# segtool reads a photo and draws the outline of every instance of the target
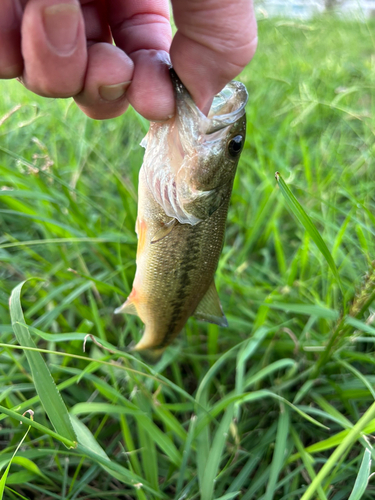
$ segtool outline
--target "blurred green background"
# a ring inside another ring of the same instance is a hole
[[[142,324],[136,317],[112,315],[130,291],[135,271],[136,238],[137,178],[143,154],[139,144],[149,125],[132,110],[116,119],[100,123],[86,118],[70,100],[47,100],[31,94],[16,82],[0,82],[0,410],[0,443],[0,466],[2,475],[26,431],[16,415],[32,408],[38,428],[32,426],[8,472],[4,498],[55,499],[232,499],[375,499],[372,479],[365,489],[371,471],[372,439],[365,437],[375,431],[374,322],[374,192],[375,22],[371,19],[362,22],[323,16],[309,20],[259,18],[259,48],[253,61],[239,78],[249,90],[247,139],[237,174],[228,218],[225,244],[215,280],[229,324],[228,330],[189,320],[184,331],[155,366],[125,352],[128,345],[142,335]],[[314,241],[288,209],[274,178],[278,170],[321,234],[337,266],[343,287],[342,291]],[[76,450],[63,447],[64,431],[52,433],[57,411],[52,399],[39,403],[43,386],[54,390],[45,372],[46,365],[59,387],[67,409],[73,416],[80,444]],[[23,322],[21,304],[28,328],[21,331],[44,350],[40,359],[19,348],[12,326],[8,301],[12,290],[25,279],[21,303],[14,295],[12,317],[17,329]],[[100,345],[88,338],[84,354],[83,343],[86,333],[94,335]],[[100,344],[116,346],[120,351],[106,351]]]

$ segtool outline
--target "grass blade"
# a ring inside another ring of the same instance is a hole
[[[313,240],[325,259],[336,279],[342,292],[343,290],[341,280],[336,266],[334,260],[319,232],[311,220],[291,191],[281,176],[279,172],[275,172],[275,177],[282,193],[286,201],[288,207],[292,213],[303,226],[310,235]]]
[[[371,451],[366,448],[364,452],[359,472],[358,473],[353,489],[349,498],[349,500],[360,500],[365,492],[369,479],[372,459],[371,461]]]
[[[231,500],[237,497],[241,492],[240,491],[236,491],[238,492],[228,493],[216,499],[217,500]]]
[[[194,414],[191,418],[187,437],[184,448],[182,457],[183,457],[181,465],[177,482],[176,493],[175,500],[179,500],[181,491],[182,490],[185,472],[189,458],[192,445],[197,417]]]
[[[314,469],[312,465],[313,460],[309,454],[305,450],[296,430],[291,426],[290,431],[291,431],[291,435],[298,451],[302,460],[306,470],[309,475],[311,480],[315,478],[316,476]],[[322,487],[320,485],[317,490],[320,500],[327,500],[327,498]]]
[[[41,434],[46,434],[59,441],[69,448],[74,448],[76,445],[76,441],[72,441],[62,436],[43,425],[33,420],[29,425],[34,428],[38,430]],[[31,419],[28,419],[22,415],[1,405],[0,406],[0,412],[24,423],[29,423]],[[4,416],[0,414],[2,418]]]
[[[69,414],[50,372],[40,353],[36,351],[24,350],[29,364],[32,375],[35,388],[40,398],[42,404],[56,432],[69,441],[77,442],[77,438],[73,429]],[[37,348],[32,338],[25,322],[21,306],[21,291],[25,281],[14,288],[9,301],[11,318],[14,332],[20,345],[26,347]]]
[[[5,471],[3,475],[0,480],[0,500],[3,500],[3,496],[5,488],[6,482],[11,465],[14,458],[25,439],[29,431],[31,426],[29,426],[26,432],[17,447],[13,454]],[[31,413],[31,420],[33,419]]]
[[[201,500],[211,500],[213,496],[215,480],[222,457],[229,427],[232,421],[234,413],[234,405],[231,405],[226,411],[222,419],[214,437],[212,446],[208,456],[207,464],[205,469],[203,485],[201,483]]]
[[[137,423],[142,426],[152,439],[168,457],[172,463],[179,467],[181,465],[182,459],[180,454],[171,439],[166,435],[145,415],[137,415]]]
[[[279,419],[274,452],[271,467],[270,474],[266,491],[265,500],[272,500],[275,494],[277,481],[285,460],[285,453],[287,440],[289,432],[289,410],[282,404]]]
[[[350,431],[341,443],[335,450],[321,469],[301,498],[301,500],[308,500],[312,498],[318,486],[321,485],[326,476],[327,476],[333,467],[335,467],[339,459],[354,443],[359,437],[366,427],[369,422],[375,417],[375,404],[374,402],[367,411]]]

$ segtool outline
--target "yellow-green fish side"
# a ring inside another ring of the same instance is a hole
[[[137,270],[132,292],[128,300],[146,326],[142,339],[135,348],[138,350],[165,347],[176,337],[188,319],[194,312],[213,281],[214,274],[217,266],[223,243],[226,219],[230,195],[230,189],[225,203],[210,217],[195,226],[177,223],[170,233],[155,243],[150,242],[163,223],[167,223],[170,219],[165,216],[158,205],[151,196],[144,196],[147,187],[141,178],[139,185],[140,196],[144,201],[140,204],[137,225],[139,240],[137,254]],[[218,320],[223,316],[219,308],[220,316]]]

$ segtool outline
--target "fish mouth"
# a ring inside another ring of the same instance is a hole
[[[244,84],[237,81],[232,81],[227,84],[222,91],[217,94],[214,98],[211,107],[207,116],[202,113],[196,105],[190,95],[172,67],[170,73],[175,92],[177,104],[177,115],[186,120],[188,116],[199,125],[199,133],[205,135],[209,135],[226,128],[240,119],[245,113],[245,109],[248,99],[248,93]]]
[[[210,121],[210,125],[206,132],[207,135],[227,127],[233,124],[241,118],[245,113],[245,109],[248,99],[248,94],[245,85],[237,81],[232,81],[224,87],[224,89],[215,96],[207,117]]]

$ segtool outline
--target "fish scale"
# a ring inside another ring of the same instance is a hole
[[[161,351],[173,341],[193,314],[199,319],[226,326],[227,322],[221,307],[213,279],[223,245],[228,208],[237,164],[245,137],[246,118],[244,112],[247,96],[246,87],[234,81],[226,92],[227,100],[220,96],[221,107],[216,105],[214,117],[205,117],[198,109],[176,75],[172,73],[172,81],[176,86],[177,115],[164,124],[151,124],[146,140],[146,153],[139,177],[137,222],[136,229],[138,237],[137,268],[131,293],[123,306],[116,311],[138,315],[145,324],[145,330],[141,339],[134,349],[139,350],[149,349]],[[161,193],[173,193],[173,203],[165,196]]]

